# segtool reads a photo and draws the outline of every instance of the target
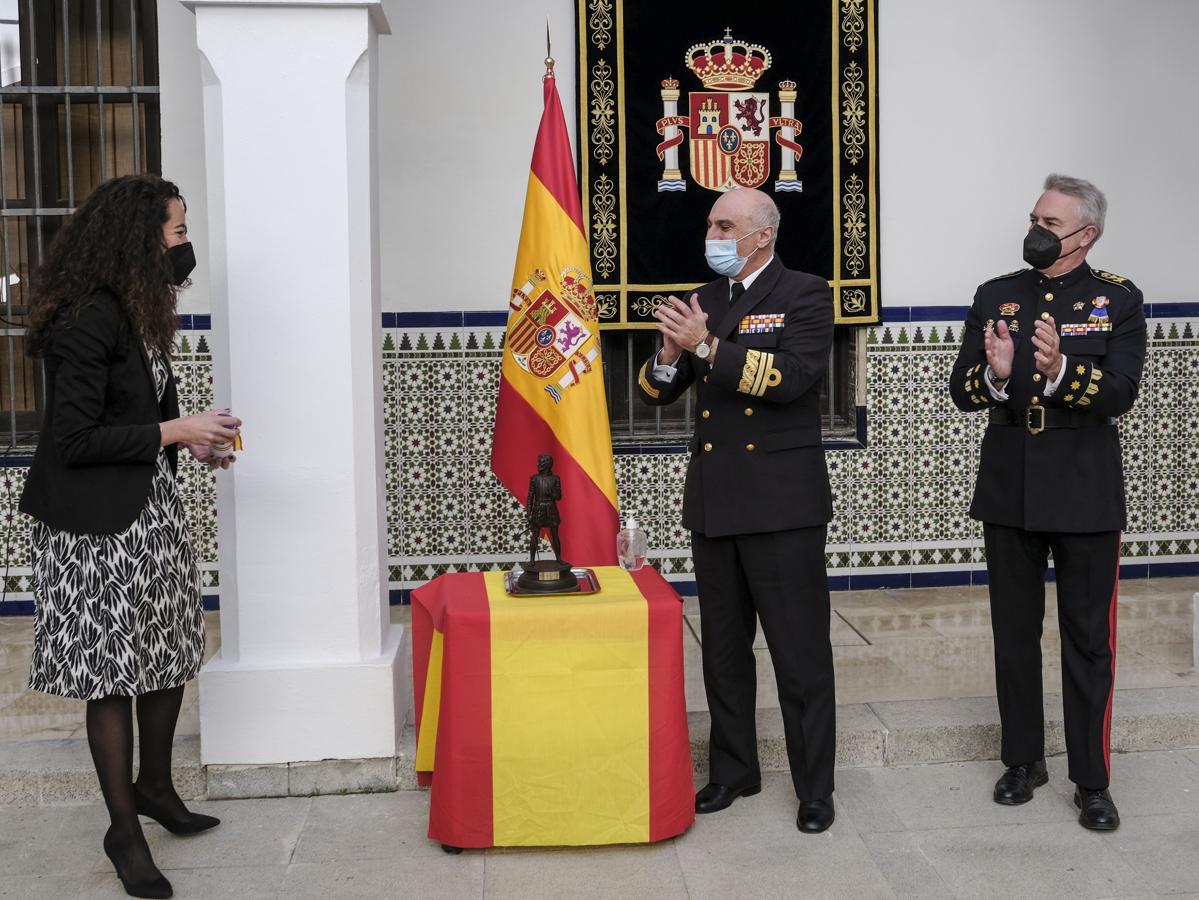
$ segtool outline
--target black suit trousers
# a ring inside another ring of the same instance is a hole
[[[692,548],[699,596],[704,683],[711,717],[710,781],[737,789],[761,781],[756,734],[756,659],[753,649],[757,617],[761,622],[774,666],[791,772],[797,797],[804,800],[824,799],[833,792],[836,737],[834,675],[830,631],[830,604],[825,565],[826,525],[784,531],[713,538],[692,532]]]
[[[1120,532],[1074,533],[1034,532],[984,522],[998,698],[1002,729],[1001,757],[1007,767],[1031,762],[1044,756],[1044,726],[1041,643],[1045,605],[1044,583],[1049,551],[1054,555],[1061,651],[1064,722],[1070,781],[1088,788],[1107,788],[1110,780],[1110,723],[1114,684]]]

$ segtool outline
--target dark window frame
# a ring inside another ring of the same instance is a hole
[[[97,184],[121,174],[162,172],[161,152],[157,8],[154,0],[20,0],[18,10],[21,80],[0,88],[0,281],[14,273],[21,281],[5,288],[0,305],[0,450],[7,456],[33,447],[39,430],[45,390],[42,366],[25,354],[26,299],[30,278],[58,228]]]

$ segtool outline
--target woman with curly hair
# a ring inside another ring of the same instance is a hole
[[[30,311],[31,352],[45,359],[46,401],[40,438],[19,507],[36,520],[32,531],[35,619],[30,688],[85,701],[89,745],[111,822],[102,844],[128,894],[140,897],[170,897],[171,885],[154,864],[137,815],[148,815],[174,834],[193,834],[219,824],[217,819],[189,812],[173,787],[171,773],[172,743],[185,683],[199,672],[205,645],[200,582],[175,481],[178,447],[183,444],[198,461],[227,469],[234,457],[217,458],[210,449],[233,441],[241,421],[215,411],[182,417],[169,361],[178,324],[176,297],[196,262],[187,235],[184,201],[176,185],[155,176],[124,176],[100,185],[57,233],[34,280]],[[138,780],[132,781],[134,697],[140,737]]]

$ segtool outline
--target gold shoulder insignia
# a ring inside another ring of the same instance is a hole
[[[1132,292],[1127,283],[1128,278],[1101,270],[1096,269],[1092,269],[1092,274],[1096,277],[1121,287],[1130,292]]]
[[[989,283],[1013,277],[1024,273],[1025,272],[1030,271],[1030,269],[1026,267],[988,279],[984,284],[989,284]]]

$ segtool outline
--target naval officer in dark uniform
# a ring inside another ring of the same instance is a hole
[[[803,833],[821,833],[832,823],[835,740],[834,672],[829,632],[830,610],[824,555],[831,497],[822,444],[819,393],[834,336],[831,288],[824,279],[787,269],[773,253],[780,215],[770,196],[757,190],[737,189],[719,196],[708,219],[705,257],[720,277],[693,293],[687,302],[674,298],[656,313],[663,349],[640,368],[639,387],[642,398],[652,404],[668,404],[694,385],[698,415],[685,487],[683,521],[690,531],[700,605],[704,681],[711,716],[710,783],[696,794],[696,812],[710,814],[761,790],[755,726],[756,667],[752,641],[760,618],[775,669],[791,772],[799,803],[797,826]]]
[[[1051,174],[1031,214],[1023,255],[1031,267],[993,279],[979,286],[964,329],[962,346],[950,376],[950,392],[960,410],[984,412],[989,418],[970,515],[984,524],[1005,774],[995,784],[994,802],[1011,805],[1031,800],[1034,788],[1045,783],[1041,640],[1047,555],[1054,556],[1061,641],[1066,746],[1080,824],[1104,832],[1118,828],[1119,816],[1110,794],[1110,729],[1115,668],[1118,565],[1125,504],[1119,433],[1113,419],[1129,411],[1136,399],[1147,347],[1142,294],[1128,278],[1091,268],[1085,258],[1104,231],[1105,196],[1088,181]]]

